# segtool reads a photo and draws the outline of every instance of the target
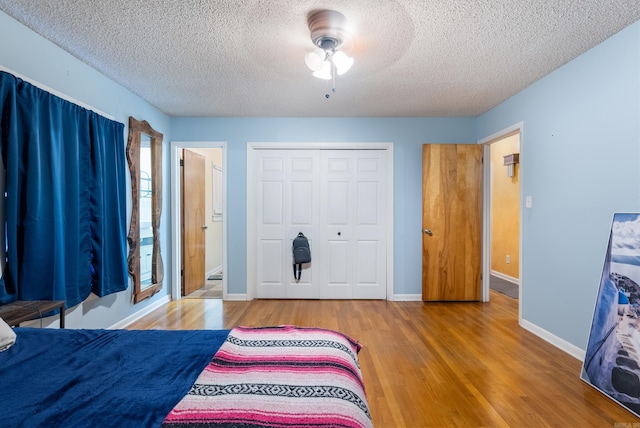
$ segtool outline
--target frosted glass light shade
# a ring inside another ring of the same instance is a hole
[[[331,71],[331,65],[330,61],[327,60],[322,62],[322,66],[319,70],[314,72],[313,75],[315,77],[326,80],[330,80],[332,78]]]
[[[332,55],[333,62],[336,68],[337,75],[341,75],[348,71],[354,63],[354,59],[352,57],[348,57],[345,53],[341,51],[337,51]]]
[[[322,68],[325,57],[325,53],[321,49],[317,49],[316,51],[308,52],[305,56],[305,62],[309,69],[313,71],[318,71]]]

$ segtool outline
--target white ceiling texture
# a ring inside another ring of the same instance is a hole
[[[478,116],[639,19],[640,0],[321,0],[0,0],[1,10],[171,116],[393,117],[400,116]],[[313,77],[303,61],[305,53],[313,50],[306,21],[309,12],[320,9],[336,10],[346,16],[355,41],[349,54],[356,60],[351,70],[336,79],[336,91],[327,99],[330,83]]]

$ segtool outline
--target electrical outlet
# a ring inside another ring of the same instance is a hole
[[[506,258],[506,263],[510,263],[510,255],[507,255]]]

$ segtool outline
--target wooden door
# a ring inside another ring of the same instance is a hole
[[[482,145],[427,144],[423,146],[423,216],[422,295],[423,301],[477,301],[481,299],[482,243]]]
[[[183,187],[182,214],[183,260],[182,295],[185,296],[204,286],[205,278],[205,163],[205,157],[185,148],[183,152],[182,183]]]

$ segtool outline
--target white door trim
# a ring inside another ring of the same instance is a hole
[[[491,179],[490,144],[496,141],[518,133],[520,136],[520,158],[523,159],[524,145],[524,122],[521,121],[480,140],[478,140],[478,144],[484,145],[483,150],[483,157],[487,160],[483,165],[483,242],[482,297],[482,301],[488,302],[490,297],[491,253],[491,212],[490,208],[491,202]],[[523,258],[523,235],[522,230],[524,211],[524,196],[522,191],[523,177],[523,169],[521,163],[518,169],[520,188],[520,208],[519,231],[520,236],[519,243],[519,297],[518,301],[519,307],[519,322],[521,325],[522,319],[522,293],[523,285],[522,276],[523,266],[525,262]]]
[[[173,300],[181,300],[181,263],[182,257],[181,220],[181,197],[180,150],[192,148],[222,148],[222,247],[222,269],[224,273],[222,281],[223,293],[223,300],[227,299],[227,243],[227,166],[227,141],[172,141],[170,150],[171,190],[171,228],[172,256],[171,295]]]
[[[387,300],[392,301],[394,296],[393,277],[393,253],[394,243],[393,226],[394,222],[393,215],[393,203],[394,199],[393,188],[394,175],[393,170],[394,159],[393,154],[393,143],[378,142],[362,143],[355,143],[351,142],[341,143],[315,142],[298,143],[292,142],[247,142],[247,253],[246,257],[247,263],[247,300],[252,300],[256,294],[256,273],[257,260],[256,247],[257,233],[256,226],[257,222],[256,215],[257,211],[256,190],[254,185],[253,174],[256,169],[255,164],[255,151],[262,149],[275,149],[279,150],[294,149],[298,150],[311,149],[354,150],[386,150],[387,167],[386,182],[387,203],[386,248],[386,281],[387,287],[386,292]]]

